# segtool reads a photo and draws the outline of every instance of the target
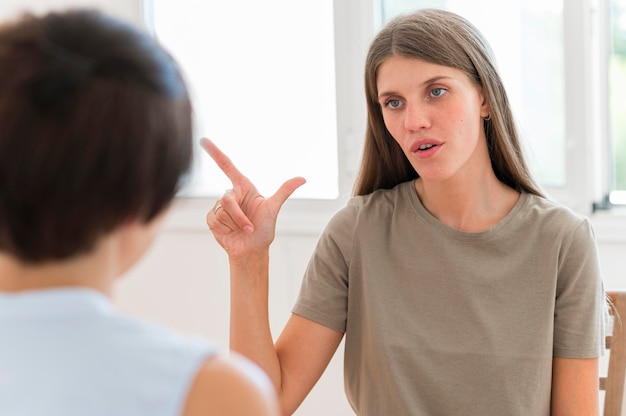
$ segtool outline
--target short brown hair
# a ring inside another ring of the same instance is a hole
[[[192,110],[186,86],[175,61],[151,36],[131,25],[93,10],[79,9],[37,16],[28,15],[0,29],[0,249],[28,262],[64,259],[90,250],[98,238],[126,221],[135,220],[149,222],[171,202],[189,168],[192,156]]]

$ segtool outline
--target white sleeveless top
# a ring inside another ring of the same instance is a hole
[[[93,290],[74,288],[30,291],[14,294],[0,293],[0,415],[23,416],[140,416],[169,416],[180,415],[191,383],[203,362],[217,351],[206,342],[183,337],[167,330],[118,314],[105,296]]]

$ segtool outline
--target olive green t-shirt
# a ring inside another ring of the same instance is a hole
[[[307,269],[299,296],[293,312],[337,331],[345,332],[345,386],[349,402],[358,415],[377,415],[550,416],[552,357],[587,358],[600,356],[603,348],[605,301],[593,231],[587,218],[546,199],[523,192],[510,213],[491,229],[476,233],[461,232],[438,221],[422,206],[412,181],[364,196],[354,198],[334,216],[322,234]]]

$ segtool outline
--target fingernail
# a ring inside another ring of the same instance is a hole
[[[253,231],[253,227],[251,226],[244,226],[243,229],[246,233],[251,234]]]

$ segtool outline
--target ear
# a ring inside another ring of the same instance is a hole
[[[489,119],[491,116],[491,112],[490,107],[484,95],[481,90],[479,95],[482,102],[480,110],[480,114],[481,118],[485,119]]]

